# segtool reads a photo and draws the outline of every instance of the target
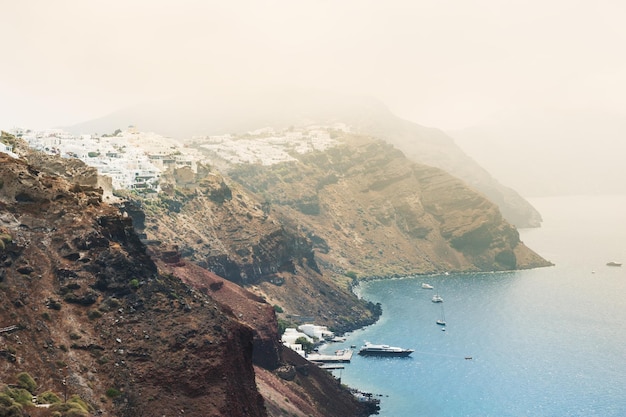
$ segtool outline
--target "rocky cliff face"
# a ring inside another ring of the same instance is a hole
[[[317,261],[326,271],[354,271],[365,276],[380,276],[453,271],[506,270],[547,266],[547,262],[523,245],[514,227],[503,219],[497,206],[459,180],[439,169],[413,163],[395,148],[379,140],[361,136],[345,135],[343,145],[321,153],[298,155],[298,161],[267,167],[252,165],[236,168],[229,174],[252,191],[266,197],[275,217],[301,231],[315,244]]]
[[[226,179],[217,172],[201,168],[196,175],[182,177],[175,171],[162,176],[163,193],[156,198],[148,200],[135,198],[121,207],[133,219],[135,226],[153,251],[162,253],[164,258],[171,257],[173,264],[181,259],[190,261],[213,273],[247,288],[284,310],[290,315],[312,317],[319,324],[327,325],[340,332],[354,329],[374,322],[380,311],[372,304],[356,298],[344,283],[334,282],[332,274],[323,274],[317,263],[311,240],[294,225],[283,223],[269,213],[269,207],[239,185]]]
[[[509,222],[517,227],[540,227],[542,219],[540,213],[527,201],[514,190],[501,184],[495,179],[488,172],[469,157],[455,144],[453,139],[438,129],[424,127],[419,125],[399,118],[388,112],[378,110],[373,117],[361,120],[357,127],[358,131],[381,138],[403,151],[410,160],[423,164],[440,168],[456,177],[461,179],[481,193],[498,206],[504,218]]]
[[[47,409],[22,406],[24,415],[84,415],[99,414],[115,416],[263,416],[270,415],[255,380],[255,365],[291,396],[296,392],[273,371],[278,367],[292,365],[293,360],[283,356],[278,340],[274,310],[269,304],[239,287],[180,262],[171,263],[172,254],[154,253],[170,260],[154,262],[133,228],[130,217],[122,215],[117,208],[102,203],[101,190],[67,181],[42,169],[0,153],[0,335],[0,391],[8,384],[17,383],[16,374],[26,371],[36,382],[35,394],[52,391],[62,399],[78,394],[85,406],[79,410],[60,404]],[[334,402],[351,416],[367,415],[369,411],[355,400],[326,374],[300,374],[300,384],[324,385],[327,390],[307,392],[312,403]],[[315,416],[327,415],[313,406]]]

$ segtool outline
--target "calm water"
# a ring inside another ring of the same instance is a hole
[[[363,358],[356,355],[344,370],[334,372],[348,385],[381,395],[381,416],[393,417],[424,416],[551,416],[626,416],[626,196],[601,197],[567,197],[535,199],[531,201],[544,217],[543,228],[521,231],[522,241],[557,266],[547,268],[507,273],[450,275],[419,277],[364,283],[359,291],[362,296],[383,305],[383,316],[378,323],[350,334],[345,344],[331,344],[326,351],[352,345],[359,347],[366,341],[416,349],[410,358]],[[443,307],[447,324],[445,333],[435,322],[442,315],[442,305],[430,302],[434,290],[421,289],[421,282],[429,282],[444,299]],[[607,267],[606,261],[624,261],[624,267]]]

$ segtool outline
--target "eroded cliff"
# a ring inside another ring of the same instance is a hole
[[[399,150],[379,140],[363,136],[344,134],[341,140],[343,144],[327,151],[300,155],[293,153],[298,161],[269,166],[251,165],[235,167],[230,173],[231,177],[265,199],[265,204],[271,207],[271,213],[283,223],[302,232],[314,243],[316,258],[323,270],[340,272],[353,271],[362,276],[381,276],[458,271],[492,271],[531,268],[550,264],[524,245],[514,227],[504,220],[497,206],[463,182],[439,169],[411,162]]]
[[[370,412],[326,373],[299,374],[299,383],[286,381],[275,373],[276,368],[294,366],[290,357],[284,356],[278,338],[274,309],[259,297],[200,268],[152,260],[134,229],[130,217],[121,214],[117,208],[103,203],[100,190],[84,184],[74,183],[29,164],[0,153],[0,363],[0,390],[18,381],[16,375],[25,371],[34,378],[33,394],[54,393],[62,402],[49,408],[37,408],[30,404],[26,393],[10,388],[12,399],[3,395],[1,407],[10,407],[16,415],[47,416],[51,415],[172,416],[271,416],[256,383],[255,366],[290,395],[303,395],[313,406],[311,415],[328,415],[319,404],[325,401],[344,410],[346,415],[365,416]],[[323,385],[325,390],[304,392],[295,385]],[[63,402],[76,394],[84,404],[77,408]]]

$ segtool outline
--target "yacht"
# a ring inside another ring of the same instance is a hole
[[[383,344],[374,344],[367,342],[365,342],[364,346],[359,350],[358,354],[364,356],[385,356],[402,357],[406,357],[415,351],[414,350],[391,346]]]
[[[429,284],[425,283],[421,283],[423,284],[421,285],[423,289],[433,289],[433,286]]]

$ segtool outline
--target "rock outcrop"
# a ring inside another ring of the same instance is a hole
[[[330,326],[336,331],[343,332],[373,323],[380,313],[379,308],[354,296],[345,282],[336,282],[331,274],[324,274],[317,263],[312,241],[296,227],[283,223],[269,213],[270,209],[246,189],[217,172],[201,168],[196,175],[183,180],[173,172],[162,176],[163,193],[152,199],[133,198],[121,205],[121,210],[131,217],[138,231],[150,248],[170,265],[187,259],[216,275],[243,286],[285,310],[285,315],[312,317],[317,323]]]
[[[36,380],[35,395],[50,391],[63,400],[78,394],[85,407],[71,415],[101,414],[115,416],[271,416],[255,380],[255,367],[271,376],[278,367],[291,364],[292,358],[284,356],[279,343],[273,307],[258,297],[235,285],[199,269],[186,268],[183,262],[168,264],[161,260],[153,261],[133,227],[131,218],[120,213],[118,208],[102,203],[99,190],[87,185],[75,184],[42,169],[0,153],[0,363],[0,390],[16,381],[16,375],[25,371]],[[347,412],[338,415],[366,416],[372,411],[359,403],[328,374],[300,375],[300,384],[328,387],[323,391],[307,391],[315,416],[331,415],[316,405],[329,403]],[[39,416],[53,415],[55,411],[26,405],[12,410]],[[279,387],[286,392],[302,392],[286,383]],[[61,415],[70,415],[69,409],[57,406]]]
[[[302,231],[315,245],[317,262],[327,271],[356,271],[359,275],[374,276],[401,275],[450,271],[490,271],[520,269],[550,265],[522,243],[515,228],[503,219],[497,206],[463,182],[439,169],[411,162],[398,150],[382,141],[362,136],[344,135],[344,144],[324,152],[297,155],[298,161],[265,167],[253,165],[234,168],[229,175],[253,192],[267,197],[272,214],[284,224]]]

